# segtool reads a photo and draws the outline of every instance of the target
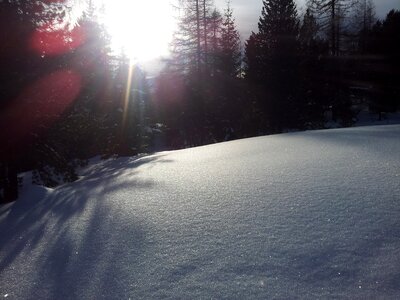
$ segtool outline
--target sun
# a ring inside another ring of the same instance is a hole
[[[176,25],[174,14],[173,2],[168,0],[102,0],[104,14],[103,21],[111,36],[111,46],[113,51],[121,52],[128,56],[131,61],[138,62],[144,62],[164,56],[168,55],[170,42]]]

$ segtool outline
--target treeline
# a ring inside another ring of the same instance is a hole
[[[34,183],[52,186],[77,179],[76,169],[93,156],[131,155],[167,149],[177,149],[240,138],[302,129],[323,128],[329,123],[335,126],[350,126],[355,122],[359,111],[365,108],[383,118],[385,112],[397,111],[399,103],[399,53],[400,11],[391,11],[384,20],[376,20],[372,2],[368,0],[310,0],[304,13],[300,14],[293,0],[265,0],[258,24],[258,30],[241,42],[230,3],[221,11],[216,8],[212,0],[179,0],[178,28],[171,44],[171,56],[163,62],[164,68],[157,77],[150,79],[140,67],[131,65],[125,55],[113,55],[110,46],[110,37],[104,27],[96,21],[96,13],[90,1],[82,1],[82,7],[72,9],[59,2],[6,0],[0,3],[0,23],[3,28],[13,28],[1,31],[0,108],[1,143],[0,162],[0,201],[14,201],[18,195],[18,173],[34,169]]]
[[[327,126],[351,126],[357,119],[357,115],[363,108],[379,115],[397,110],[399,103],[399,11],[392,10],[383,21],[376,19],[373,2],[369,0],[308,0],[304,13],[300,14],[293,0],[272,0],[264,1],[257,32],[253,32],[244,42],[242,48],[230,4],[221,15],[210,0],[186,0],[181,7],[180,25],[173,42],[173,56],[160,76],[156,92],[162,123],[167,125],[172,148],[190,146],[236,138],[301,129],[323,128]]]

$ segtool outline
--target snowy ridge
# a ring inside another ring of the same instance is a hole
[[[0,297],[7,295],[7,299],[290,299],[340,298],[345,299],[399,299],[400,290],[400,125],[391,125],[292,133],[241,140],[177,151],[165,152],[146,157],[113,159],[92,164],[81,180],[52,190],[30,186],[21,199],[12,205],[0,207]]]

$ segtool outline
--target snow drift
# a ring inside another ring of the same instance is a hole
[[[0,207],[0,295],[12,299],[153,299],[163,298],[184,299],[350,298],[355,299],[376,298],[399,299],[400,292],[400,125],[293,133],[248,139],[177,151],[165,152],[140,158],[123,158],[94,163],[79,181],[51,190],[33,186],[25,188],[19,201]]]

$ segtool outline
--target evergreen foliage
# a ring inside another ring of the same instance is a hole
[[[295,3],[291,0],[277,1],[279,0],[264,0],[260,19],[258,25],[259,29],[258,33],[253,33],[246,45],[246,51],[248,66],[246,74],[249,79],[254,78],[258,83],[263,85],[266,90],[267,95],[262,101],[262,106],[267,120],[269,129],[273,132],[278,132],[287,126],[295,126],[299,119],[298,110],[300,103],[297,94],[296,82],[298,81],[298,59],[297,55],[299,47],[298,43],[299,25]]]
[[[227,2],[227,7],[224,13],[224,18],[222,23],[221,32],[220,45],[221,43],[221,71],[233,77],[236,77],[240,75],[242,59],[241,58],[241,45],[239,32],[236,30],[235,20],[233,16],[233,11],[230,5],[230,2]]]
[[[300,28],[299,35],[299,39],[301,44],[301,48],[304,50],[309,51],[317,50],[315,49],[317,42],[318,44],[318,31],[319,29],[317,21],[311,10],[307,7],[306,13],[303,18],[303,21]]]

